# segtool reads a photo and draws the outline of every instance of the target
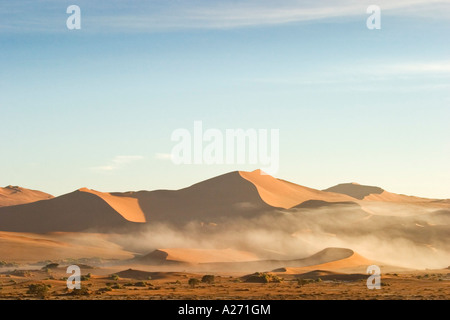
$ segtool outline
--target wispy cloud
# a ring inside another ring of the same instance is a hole
[[[172,159],[172,155],[168,153],[156,153],[155,155],[155,159],[162,160],[170,160]]]
[[[91,169],[95,171],[102,172],[114,171],[119,169],[126,165],[136,161],[144,159],[144,157],[142,156],[132,155],[134,156],[117,156],[112,159],[108,164],[102,166],[92,167]]]
[[[103,1],[94,1],[80,0],[76,2],[82,9],[82,29],[89,31],[106,32],[150,32],[191,28],[212,29],[234,28],[252,26],[273,25],[294,22],[318,20],[328,18],[359,16],[367,16],[366,9],[374,1],[336,0],[313,1],[309,0],[285,0],[275,1],[263,0],[217,1],[213,0],[177,1],[162,1],[158,0],[125,2],[117,0]],[[31,1],[5,1],[0,3],[0,18],[2,29],[6,32],[13,30],[40,30],[44,29],[55,32],[65,32],[66,7],[72,2],[51,0],[43,1]],[[424,16],[447,19],[450,15],[450,3],[446,0],[377,0],[376,4],[380,6],[383,13],[406,16]]]
[[[374,62],[363,65],[354,64],[350,65],[343,65],[333,68],[329,68],[325,71],[316,71],[312,74],[304,73],[298,76],[282,77],[259,77],[246,80],[257,83],[263,83],[279,85],[327,85],[339,83],[359,83],[362,81],[379,81],[392,80],[393,78],[412,79],[422,78],[442,80],[445,87],[448,86],[450,75],[450,60],[445,61],[432,61],[426,62],[422,61],[399,63]]]

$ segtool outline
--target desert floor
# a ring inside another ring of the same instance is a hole
[[[276,274],[282,281],[265,283],[246,283],[243,274],[215,274],[213,283],[201,283],[202,274],[175,272],[135,272],[127,278],[126,273],[119,278],[105,274],[105,270],[94,268],[90,270],[89,275],[82,280],[82,290],[75,293],[66,287],[66,272],[62,267],[49,270],[40,270],[0,271],[0,299],[49,299],[53,300],[80,299],[108,300],[113,299],[213,299],[259,299],[268,300],[301,299],[305,300],[329,299],[333,300],[360,299],[418,299],[447,300],[450,295],[450,269],[402,272],[382,275],[382,287],[378,290],[369,290],[366,285],[367,275],[358,274],[348,275],[346,279],[333,279],[333,275],[323,273],[322,277],[316,275],[300,284],[297,278],[302,275]],[[45,293],[30,293],[29,289],[31,284],[39,284],[48,285]],[[193,287],[188,283],[191,277],[201,281]]]

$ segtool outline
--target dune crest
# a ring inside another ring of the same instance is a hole
[[[393,202],[427,202],[432,201],[432,199],[420,198],[421,197],[410,196],[399,194],[392,193],[387,191],[383,190],[383,192],[379,194],[371,194],[364,197],[364,200],[371,201]]]
[[[52,199],[53,197],[52,195],[39,191],[22,188],[18,186],[12,186],[10,185],[2,189],[0,186],[0,207],[6,206],[10,206],[22,204],[30,203],[42,200]]]
[[[279,207],[287,209],[309,200],[320,200],[330,202],[341,202],[355,200],[351,197],[343,194],[322,191],[306,187],[282,180],[278,179],[266,174],[262,174],[260,169],[251,172],[239,171],[241,177],[252,183],[256,188],[262,200],[273,207]]]
[[[343,183],[329,188],[322,191],[338,193],[347,195],[359,200],[373,201],[386,202],[396,202],[401,203],[422,202],[424,203],[434,201],[433,199],[430,199],[393,193],[387,191],[379,187],[362,185],[355,183]]]
[[[120,197],[86,188],[82,188],[77,191],[83,192],[90,193],[99,197],[103,200],[125,219],[129,221],[134,222],[145,223],[146,221],[145,215],[141,208],[139,204],[138,199],[127,197]]]

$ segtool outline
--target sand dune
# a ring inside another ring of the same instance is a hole
[[[179,190],[164,190],[118,193],[105,193],[84,188],[56,198],[8,207],[0,207],[0,230],[9,231],[42,233],[56,231],[109,231],[138,224],[160,222],[178,225],[194,222],[217,225],[234,218],[245,219],[257,217],[263,214],[278,212],[282,209],[308,209],[338,205],[343,208],[332,208],[344,214],[350,214],[348,208],[358,205],[372,213],[377,209],[369,205],[381,203],[387,204],[402,203],[424,205],[432,207],[445,208],[449,206],[447,201],[432,200],[389,193],[381,188],[354,184],[341,184],[323,191],[305,187],[266,175],[259,170],[251,172],[237,171],[218,176]],[[34,191],[20,190],[11,187],[2,189],[4,194],[30,194],[29,201]],[[40,195],[44,197],[52,197],[49,195]]]
[[[0,207],[6,206],[10,206],[28,203],[37,202],[35,201],[45,200],[53,198],[53,196],[49,194],[39,191],[27,189],[16,186],[8,186],[4,188],[0,188]]]
[[[124,218],[123,209],[121,214],[114,209],[108,202],[94,193],[77,190],[77,191],[55,198],[44,201],[8,207],[4,207],[0,208],[0,230],[5,231],[30,232],[33,233],[43,233],[55,231],[84,231],[88,230],[92,232],[116,230],[117,228],[130,227],[136,224]],[[118,208],[125,202],[112,202],[111,198],[105,197]],[[134,217],[131,213],[129,217]]]
[[[350,268],[363,265],[369,265],[370,261],[357,254],[352,249],[330,247],[332,248],[326,248],[315,254],[304,258],[287,260],[259,260],[251,261],[229,262],[207,262],[199,264],[202,269],[207,270],[232,271],[247,271],[256,272],[254,271],[264,272],[271,270],[283,268],[293,273],[300,273],[309,271],[313,269],[332,270],[344,268]]]
[[[241,177],[238,172],[231,172],[198,183],[186,188],[178,190],[166,190],[146,191],[122,193],[113,193],[112,195],[119,197],[130,197],[138,199],[140,206],[145,213],[146,221],[151,223],[156,221],[163,222],[169,222],[175,224],[183,224],[190,221],[202,221],[207,223],[211,222],[216,223],[226,218],[237,217],[245,218],[254,216],[272,209],[269,205],[262,201],[254,185]]]
[[[383,189],[378,187],[361,185],[356,183],[343,183],[329,188],[322,191],[338,193],[347,195],[359,200],[386,202],[413,203],[419,203],[436,202],[436,199],[419,198],[421,197],[409,196],[388,192]]]
[[[161,264],[174,262],[196,264],[205,263],[228,262],[256,261],[260,259],[255,255],[249,252],[230,249],[206,249],[184,248],[172,248],[168,249],[162,249],[156,250],[145,256],[138,259],[139,262],[144,263],[152,263]]]
[[[72,259],[101,257],[104,259],[131,259],[133,255],[123,250],[118,246],[106,240],[100,235],[84,235],[80,233],[74,234],[64,234],[44,235],[24,233],[0,232],[0,260],[11,262],[24,263],[34,263],[39,261],[65,259],[71,258]]]
[[[330,202],[341,202],[354,200],[353,198],[343,194],[330,192],[326,192],[302,186],[272,177],[272,176],[261,173],[261,170],[256,170],[251,172],[239,171],[239,174],[245,179],[251,182],[257,189],[259,194],[264,202],[274,207],[279,207],[287,209],[309,200],[320,200]]]
[[[125,270],[115,273],[121,278],[139,280],[157,280],[164,279],[168,280],[173,279],[177,280],[180,276],[182,278],[193,277],[194,275],[186,273],[172,272],[151,272],[133,269],[129,269]]]
[[[103,200],[109,205],[118,213],[128,221],[137,222],[146,222],[145,216],[139,205],[138,200],[134,198],[126,197],[122,196],[120,197],[105,193],[85,188],[83,188],[78,191],[94,194],[99,197]]]
[[[298,279],[309,279],[316,280],[320,278],[321,280],[354,281],[360,280],[368,278],[368,275],[363,273],[351,273],[349,274],[345,273],[326,270],[314,270],[305,272],[303,268],[281,268],[285,270],[281,270],[277,269],[272,272],[284,275],[294,275]]]
[[[292,274],[297,273],[295,274],[306,272],[306,270],[317,270],[315,269],[324,270],[337,270],[353,268],[360,267],[364,267],[363,269],[369,265],[373,264],[373,261],[367,259],[349,249],[352,253],[348,256],[344,254],[338,259],[320,263],[296,268],[295,267],[287,268],[287,272]],[[334,257],[337,258],[337,256]]]
[[[417,203],[432,202],[433,200],[434,199],[429,199],[412,196],[410,196],[388,192],[383,190],[383,192],[379,194],[371,194],[364,197],[364,200],[369,201],[391,202],[406,202]]]

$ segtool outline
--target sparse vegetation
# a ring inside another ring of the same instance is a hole
[[[245,282],[252,283],[270,283],[268,282],[276,283],[280,283],[283,279],[277,276],[278,275],[274,275],[267,273],[257,272],[251,275],[250,275],[245,278]]]
[[[47,296],[49,289],[50,286],[49,286],[45,284],[30,284],[28,287],[27,293],[35,296],[40,298],[44,298]]]
[[[300,286],[306,285],[307,284],[312,283],[315,281],[311,279],[296,278],[297,284]]]
[[[201,280],[201,282],[211,284],[215,282],[215,276],[213,275],[204,275]]]
[[[101,293],[108,292],[113,290],[111,287],[107,286],[108,287],[101,288],[97,290],[100,294]]]
[[[86,281],[91,279],[92,274],[91,273],[87,273],[89,274],[83,275],[80,277],[81,281]]]
[[[134,285],[134,286],[139,287],[145,287],[148,285],[146,284],[148,283],[144,282],[140,281],[142,282],[136,282]]]
[[[91,294],[91,293],[87,287],[83,286],[79,289],[74,289],[69,293],[70,295],[81,296],[86,296]]]
[[[201,282],[197,279],[195,278],[191,278],[188,280],[188,284],[192,287],[190,288],[196,288],[194,287],[200,283]]]
[[[116,274],[111,274],[113,275],[110,275],[109,279],[116,281],[117,281],[121,278]]]

